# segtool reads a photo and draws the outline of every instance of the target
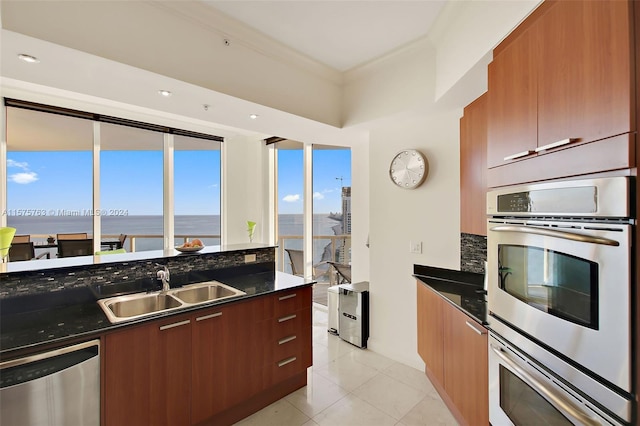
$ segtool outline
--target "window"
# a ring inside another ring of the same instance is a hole
[[[328,282],[332,284],[340,282],[345,277],[338,277],[336,269],[325,262],[335,262],[345,265],[345,269],[350,267],[351,259],[351,185],[351,150],[347,148],[318,145],[313,145],[313,226],[314,250],[313,259],[315,267],[315,278],[320,282]]]
[[[28,235],[36,247],[36,255],[47,249],[53,258],[57,253],[57,242],[49,243],[47,237],[65,233],[82,233],[88,240],[99,234],[102,240],[93,244],[102,250],[116,248],[124,235],[126,251],[140,251],[160,249],[173,243],[164,239],[165,232],[176,235],[175,246],[183,243],[185,239],[198,237],[208,245],[220,244],[220,214],[221,138],[187,131],[5,98],[7,121],[7,175],[6,224],[17,229],[17,235]],[[100,133],[94,142],[94,130]],[[96,179],[100,185],[94,188]]]
[[[163,133],[108,123],[100,123],[101,138],[100,143],[100,189],[101,233],[104,240],[117,239],[121,233],[127,236],[125,247],[128,251],[142,251],[163,249]]]
[[[219,245],[221,224],[220,218],[221,180],[221,142],[176,135],[174,142],[174,166],[175,240],[174,244],[179,245],[189,239],[198,238],[202,240],[205,245]]]
[[[7,212],[7,225],[16,228],[16,235],[29,235],[36,246],[36,256],[47,250],[54,259],[57,251],[55,247],[37,247],[44,245],[50,235],[55,238],[58,233],[92,233],[92,146],[93,134],[92,123],[86,120],[24,109],[7,107]]]
[[[290,141],[277,142],[277,209],[278,213],[277,226],[278,245],[280,249],[278,258],[280,263],[279,270],[303,276],[302,264],[297,261],[300,257],[299,253],[303,252],[303,233],[304,219],[303,214],[304,174],[303,143]],[[292,254],[296,263],[292,267]],[[296,250],[288,254],[287,250]]]

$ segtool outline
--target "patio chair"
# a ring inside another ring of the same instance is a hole
[[[292,274],[302,277],[304,276],[304,253],[302,250],[290,249],[285,249],[289,257]],[[317,264],[313,265],[312,270],[313,276],[315,279],[318,271],[318,266],[323,265],[329,263],[324,261]]]
[[[69,257],[91,255],[93,254],[93,239],[82,239],[68,240],[63,239],[58,241],[58,257]]]
[[[30,235],[14,235],[12,242],[13,243],[27,243],[31,241],[30,239]]]
[[[9,261],[24,261],[36,259],[41,259],[45,257],[45,255],[47,259],[51,258],[49,252],[44,252],[40,254],[36,257],[35,255],[34,242],[13,242],[9,250]]]
[[[57,234],[57,239],[58,241],[63,240],[85,240],[88,238],[88,234],[85,232],[83,233],[67,233]]]
[[[351,265],[334,262],[327,262],[335,269],[337,278],[337,284],[351,283]]]

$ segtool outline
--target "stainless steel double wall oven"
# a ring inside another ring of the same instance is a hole
[[[534,419],[542,424],[628,424],[634,421],[632,375],[634,351],[632,339],[632,241],[634,221],[633,200],[636,182],[630,177],[607,178],[545,183],[506,188],[489,192],[487,197],[488,223],[487,245],[490,324],[493,334],[490,340],[490,418],[493,425],[513,424],[517,426],[528,424]]]

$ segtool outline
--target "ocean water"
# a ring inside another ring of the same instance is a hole
[[[162,241],[163,223],[162,216],[132,216],[102,216],[102,235],[116,235],[123,234],[140,236],[157,235],[157,238],[136,238],[136,251],[154,250],[162,248]],[[8,216],[7,225],[16,228],[16,234],[39,234],[55,236],[59,233],[68,233],[81,232],[92,233],[92,216]],[[175,235],[187,235],[193,239],[204,235],[220,235],[220,217],[216,215],[196,215],[184,216],[177,215],[175,219]],[[279,218],[278,226],[280,236],[303,235],[303,214],[281,214]],[[334,231],[341,233],[341,229],[333,229],[341,223],[329,218],[327,214],[315,214],[313,222],[314,235],[335,235]],[[314,264],[326,259],[322,259],[325,248],[330,240],[326,239],[314,239]],[[285,240],[285,248],[302,249],[302,239]],[[219,238],[206,238],[202,240],[206,246],[219,244]],[[39,243],[44,242],[44,238],[40,239],[31,238],[34,242]],[[176,239],[175,244],[181,244],[183,239]],[[129,243],[124,243],[127,248]]]

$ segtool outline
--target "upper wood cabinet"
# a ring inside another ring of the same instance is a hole
[[[635,52],[636,42],[633,29],[633,10],[631,1],[604,0],[600,1],[546,1],[494,51],[494,61],[489,65],[488,138],[488,167],[511,166],[501,170],[489,170],[488,186],[495,186],[634,167],[633,151],[635,142],[632,133],[636,131],[635,112]],[[574,147],[579,149],[571,154],[555,155]],[[607,147],[605,138],[615,144]],[[530,161],[549,155],[544,160]]]
[[[535,38],[533,29],[529,29],[514,41],[489,64],[488,71],[488,101],[487,130],[488,134],[487,157],[487,164],[489,168],[505,164],[505,158],[520,153],[528,153],[537,147],[537,84],[535,68]]]
[[[487,186],[486,181],[487,119],[487,95],[486,93],[464,108],[464,114],[460,121],[460,196],[461,232],[479,235],[486,235],[486,194]]]

